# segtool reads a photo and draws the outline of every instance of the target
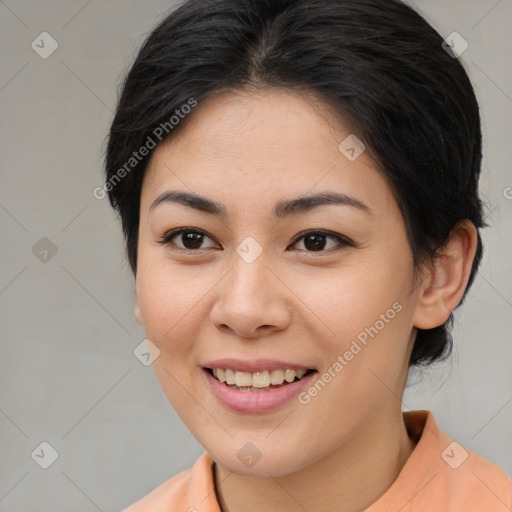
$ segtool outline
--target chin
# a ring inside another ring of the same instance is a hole
[[[272,454],[265,456],[265,453],[261,453],[261,458],[255,458],[251,461],[249,456],[242,452],[239,457],[240,449],[235,456],[222,452],[217,456],[217,451],[209,451],[212,457],[220,467],[237,475],[256,478],[281,477],[288,475],[297,471],[304,467],[307,463],[297,460],[296,453],[284,454],[273,451]],[[255,451],[253,457],[257,457]]]

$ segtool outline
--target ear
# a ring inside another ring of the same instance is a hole
[[[142,317],[139,305],[137,299],[136,300],[136,304],[134,310],[134,315],[136,319],[139,324],[143,325]]]
[[[142,316],[138,301],[136,286],[135,287],[135,300],[134,315],[136,319],[139,324],[143,325]]]
[[[467,219],[458,224],[452,231],[448,242],[436,254],[432,269],[425,276],[418,289],[418,300],[413,317],[413,325],[420,329],[431,329],[441,325],[448,320],[451,313],[459,303],[465,291],[470,275],[477,246],[477,231],[474,225]]]

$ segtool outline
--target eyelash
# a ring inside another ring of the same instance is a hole
[[[358,247],[355,243],[340,235],[324,230],[307,230],[309,231],[302,232],[295,238],[291,245],[294,245],[304,238],[308,235],[323,235],[327,238],[332,238],[338,241],[340,246],[338,249],[333,248],[327,250],[315,251],[302,250],[305,252],[313,254],[330,253],[332,249],[339,250],[344,247]],[[193,233],[203,235],[213,240],[213,238],[206,234],[204,231],[193,228],[177,228],[166,233],[163,238],[157,241],[160,245],[172,245],[171,240],[180,235],[186,233]],[[185,249],[177,247],[172,247],[172,250],[183,252],[201,252],[202,249]]]

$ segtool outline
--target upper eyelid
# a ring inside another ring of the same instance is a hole
[[[354,242],[347,237],[321,228],[313,228],[302,231],[296,235],[291,243],[291,246],[295,244],[308,234],[319,233],[332,238],[337,239],[340,244],[343,244],[357,246]],[[191,228],[184,227],[182,228],[176,228],[165,233],[159,241],[163,245],[170,242],[171,239],[180,235],[186,232],[195,232],[206,236],[218,244],[214,237],[210,236],[206,231],[196,228]],[[182,249],[178,247],[177,249],[180,250],[192,252],[198,252],[201,250]],[[313,253],[316,251],[306,251]],[[327,252],[325,251],[317,251],[320,252]]]

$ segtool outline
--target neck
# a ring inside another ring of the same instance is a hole
[[[222,512],[254,512],[264,510],[279,510],[283,512],[295,512],[299,508],[314,512],[326,511],[349,512],[362,512],[381,497],[394,482],[416,445],[408,436],[401,412],[393,411],[393,416],[381,417],[373,417],[347,442],[318,461],[283,477],[250,477],[238,475],[215,465],[214,472],[217,496]]]

